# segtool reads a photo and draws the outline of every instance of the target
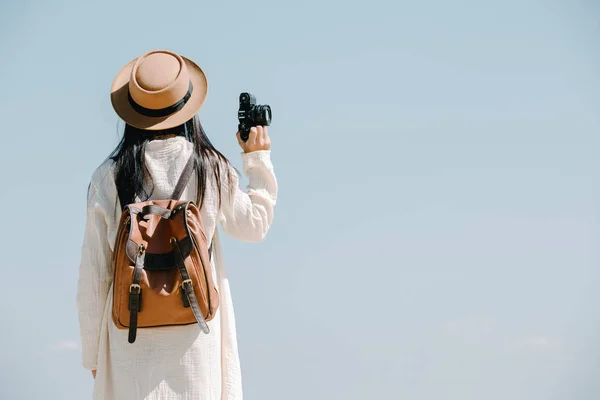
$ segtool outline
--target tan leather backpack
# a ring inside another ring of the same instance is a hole
[[[127,205],[123,211],[118,228],[112,263],[114,274],[113,299],[113,321],[119,329],[129,329],[129,343],[135,343],[137,328],[163,327],[198,323],[203,333],[209,333],[207,322],[214,318],[219,302],[219,295],[213,280],[209,254],[208,242],[201,221],[199,210],[193,202],[178,201],[194,170],[195,160],[192,154],[176,186],[171,200],[152,200]]]

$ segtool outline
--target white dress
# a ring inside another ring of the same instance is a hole
[[[113,174],[113,162],[109,160],[100,166],[93,175],[89,188],[86,224],[78,282],[77,301],[82,342],[83,366],[90,370],[97,370],[93,399],[101,400],[242,400],[242,388],[234,314],[229,286],[217,233],[216,224],[220,223],[224,232],[242,241],[257,242],[265,237],[272,222],[277,194],[277,183],[268,151],[258,151],[242,155],[244,172],[249,178],[247,192],[241,189],[234,169],[232,191],[223,180],[220,184],[222,189],[220,208],[216,184],[209,169],[203,206],[201,211],[207,237],[213,237],[212,272],[220,293],[220,307],[214,319],[209,322],[211,332],[207,335],[202,333],[197,325],[161,328],[139,329],[135,343],[128,343],[128,331],[116,328],[111,318],[113,273],[110,262],[120,214]],[[194,146],[182,136],[148,142],[145,153],[145,162],[154,184],[153,199],[169,198]],[[195,200],[198,179],[192,178],[181,199]]]

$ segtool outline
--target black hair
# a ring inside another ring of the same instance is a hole
[[[115,162],[114,176],[121,208],[136,201],[137,196],[142,202],[151,198],[153,190],[153,183],[149,181],[151,189],[148,194],[144,180],[151,179],[144,161],[145,145],[151,140],[159,139],[160,136],[170,135],[183,136],[195,146],[193,155],[196,159],[196,169],[198,180],[198,190],[196,203],[199,208],[203,205],[208,172],[211,170],[216,183],[220,207],[221,197],[221,178],[225,173],[226,183],[231,184],[230,164],[225,156],[215,149],[206,134],[197,115],[183,124],[170,129],[153,131],[136,128],[126,123],[123,137],[118,145],[108,157]]]

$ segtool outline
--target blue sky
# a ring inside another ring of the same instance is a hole
[[[273,160],[281,186],[273,230],[262,244],[244,244],[225,238],[224,247],[235,302],[246,399],[268,400],[325,399],[496,400],[583,400],[600,398],[600,337],[598,253],[599,225],[600,31],[600,5],[593,1],[393,1],[347,2],[335,1],[130,2],[23,1],[5,0],[0,4],[0,117],[4,152],[0,159],[2,226],[0,233],[3,278],[0,344],[0,398],[10,400],[39,398],[69,400],[89,398],[92,387],[90,373],[81,369],[75,296],[87,185],[93,171],[117,144],[121,128],[109,102],[109,87],[116,72],[132,58],[151,49],[168,48],[195,60],[207,73],[210,90],[200,116],[212,141],[239,169],[241,162],[235,136],[238,93],[248,90],[273,107]]]

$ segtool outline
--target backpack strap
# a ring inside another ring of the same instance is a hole
[[[171,243],[175,251],[175,256],[177,267],[180,273],[182,280],[181,288],[185,295],[196,319],[202,331],[207,335],[210,331],[210,330],[203,316],[193,289],[193,283],[187,271],[185,264],[185,258],[176,238],[172,238]]]
[[[128,340],[130,344],[135,342],[137,332],[138,314],[141,310],[141,303],[142,305],[141,296],[142,296],[140,284],[142,276],[142,271],[144,266],[145,250],[144,246],[142,244],[136,257],[132,283],[129,290],[129,309],[130,313],[129,332]]]
[[[192,153],[189,158],[187,163],[178,181],[170,199],[179,200],[189,181],[195,168],[195,153]]]

